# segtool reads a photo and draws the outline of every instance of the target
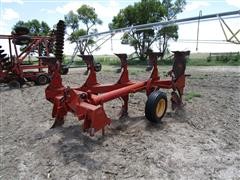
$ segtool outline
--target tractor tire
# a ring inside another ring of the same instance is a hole
[[[61,75],[65,75],[68,74],[69,70],[69,68],[65,66],[62,66],[61,69],[61,73],[60,71]]]
[[[20,27],[16,27],[15,30],[15,34],[18,35],[25,35],[29,33],[30,32],[28,28],[27,27],[19,26]]]
[[[37,76],[35,83],[38,85],[45,85],[49,83],[50,81],[50,79],[48,75],[46,74],[41,74]]]
[[[161,122],[161,120],[165,114],[167,109],[167,98],[166,93],[165,93],[161,91],[157,90],[158,91],[153,91],[149,96],[146,103],[145,108],[145,117],[151,122],[157,123]]]
[[[31,36],[26,35],[23,35],[16,37],[16,39],[12,42],[17,45],[22,45],[20,46],[28,44],[32,41]]]
[[[8,84],[9,88],[12,89],[19,89],[21,87],[21,83],[19,81],[15,80],[11,80]]]

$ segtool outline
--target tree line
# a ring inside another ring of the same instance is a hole
[[[120,28],[156,22],[167,21],[176,19],[178,14],[182,12],[186,4],[185,0],[142,0],[139,2],[137,2],[132,5],[129,5],[123,9],[121,9],[117,15],[113,17],[112,21],[109,25],[109,29],[112,30]],[[65,22],[68,28],[67,40],[77,45],[80,54],[87,54],[91,53],[91,50],[96,44],[92,37],[78,42],[79,37],[86,35],[92,34],[98,32],[96,25],[101,25],[102,21],[96,13],[94,8],[87,5],[83,5],[78,8],[76,12],[71,11],[67,13],[64,17]],[[159,51],[165,54],[168,49],[168,43],[170,39],[174,40],[178,39],[178,25],[172,25],[172,26],[161,28],[163,29],[154,29],[135,31],[128,32],[123,34],[121,38],[121,44],[127,44],[133,47],[136,55],[141,60],[146,59],[146,53],[153,50],[152,49],[153,42],[158,44]],[[30,35],[49,35],[51,30],[45,21],[40,22],[35,19],[27,22],[19,21],[14,25],[13,30],[17,27],[24,26],[30,29]]]

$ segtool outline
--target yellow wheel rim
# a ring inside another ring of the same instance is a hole
[[[160,117],[164,114],[166,106],[166,103],[164,99],[160,99],[156,107],[156,116],[159,117]]]

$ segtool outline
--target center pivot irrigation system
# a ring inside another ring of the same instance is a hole
[[[173,65],[172,69],[168,72],[169,78],[163,80],[159,77],[157,62],[158,58],[164,54],[157,52],[148,53],[150,67],[145,70],[151,71],[150,77],[143,81],[131,81],[128,75],[127,54],[114,54],[120,59],[121,69],[121,74],[119,80],[113,84],[100,84],[97,80],[93,55],[79,55],[87,65],[87,67],[89,74],[82,86],[74,88],[66,87],[63,84],[59,69],[61,65],[64,40],[64,32],[66,27],[63,21],[59,21],[57,25],[55,49],[57,50],[56,57],[46,57],[41,59],[52,71],[52,80],[45,91],[46,99],[53,104],[52,116],[56,119],[52,127],[53,128],[62,125],[67,114],[69,112],[73,113],[79,120],[84,120],[83,125],[83,130],[92,136],[101,129],[103,134],[105,126],[110,125],[111,121],[107,116],[104,110],[104,103],[118,98],[122,99],[123,102],[120,116],[124,116],[128,114],[128,106],[129,94],[145,90],[148,97],[145,108],[145,115],[148,120],[152,122],[159,122],[163,117],[167,109],[167,94],[158,89],[172,89],[171,98],[170,98],[173,110],[178,107],[183,105],[182,98],[184,91],[186,75],[185,76],[186,58],[190,53],[190,51],[174,51]],[[137,30],[145,28],[151,28],[156,25],[169,26],[167,24],[180,23],[193,19],[186,19],[184,20],[178,20],[167,23],[153,23],[152,26],[142,25],[131,27]],[[239,11],[220,14],[228,16],[238,13],[239,15]],[[108,33],[112,33],[112,31],[95,34],[97,36]],[[81,37],[81,39],[85,39],[95,35]],[[213,14],[208,16],[204,18],[212,18]],[[115,30],[115,33],[123,31]],[[127,27],[122,30],[129,29]]]
[[[202,11],[199,12],[199,16],[187,18],[168,21],[162,22],[158,22],[145,24],[128,27],[110,30],[108,31],[96,33],[88,35],[82,36],[79,38],[79,42],[83,41],[84,40],[88,40],[93,37],[96,37],[106,35],[106,37],[100,38],[97,41],[103,40],[102,41],[98,47],[91,51],[92,52],[96,50],[108,40],[112,38],[115,34],[120,33],[126,33],[138,31],[149,30],[154,30],[158,31],[165,27],[168,27],[174,25],[183,25],[193,23],[198,23],[197,31],[197,35],[196,42],[198,47],[198,41],[200,22],[213,21],[219,21],[222,30],[226,41],[227,42],[229,43],[240,44],[240,37],[239,39],[240,32],[240,28],[235,32],[234,32],[224,19],[234,19],[236,18],[240,20],[240,10],[236,11],[233,11],[214,14],[206,15],[202,15]],[[75,57],[76,57],[79,50],[79,45],[78,47],[78,42],[76,46],[74,49],[71,60],[69,64],[69,65],[73,62]]]

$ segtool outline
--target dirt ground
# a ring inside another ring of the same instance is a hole
[[[99,134],[92,138],[82,132],[80,123],[73,115],[69,114],[63,127],[55,129],[49,129],[53,123],[51,116],[52,104],[45,100],[44,91],[47,86],[26,86],[19,90],[9,90],[6,86],[1,86],[0,98],[1,138],[1,154],[0,179],[6,180],[15,179],[74,179],[168,179],[240,179],[240,67],[188,67],[187,73],[191,74],[187,81],[186,93],[193,92],[201,95],[187,101],[183,111],[171,112],[170,107],[161,124],[155,125],[148,122],[144,115],[146,96],[143,92],[130,95],[129,110],[129,117],[119,120],[118,115],[121,105],[121,100],[115,100],[106,104],[105,109],[108,115],[114,122],[107,128],[105,137]],[[83,70],[75,69],[63,78],[66,85],[77,86],[87,77],[83,75]],[[115,82],[119,75],[113,72],[99,72],[98,76],[99,82]],[[149,72],[130,73],[131,79],[140,80],[148,78]],[[170,91],[162,90],[168,93],[168,100]],[[163,73],[167,68],[161,68]]]

